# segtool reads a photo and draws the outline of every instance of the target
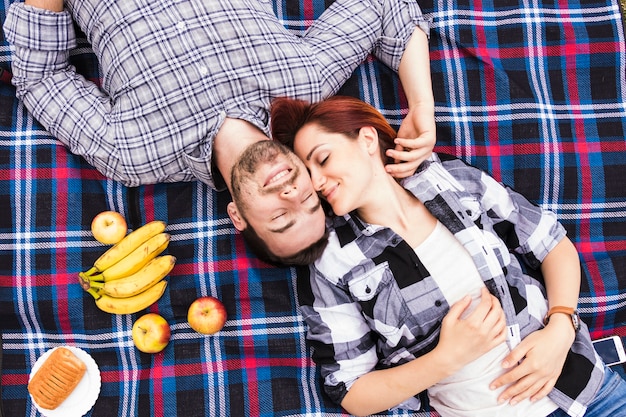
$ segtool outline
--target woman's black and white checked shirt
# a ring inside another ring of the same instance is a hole
[[[388,228],[362,223],[355,215],[332,219],[330,242],[323,256],[298,281],[298,292],[302,313],[309,327],[308,337],[314,347],[314,359],[321,367],[326,391],[339,404],[353,382],[362,375],[376,368],[389,367],[407,362],[433,349],[437,343],[441,321],[451,307],[411,247],[398,235]],[[455,158],[434,154],[415,175],[402,184],[423,202],[431,212],[462,243],[473,259],[485,284],[500,300],[506,315],[510,348],[530,333],[542,327],[542,319],[547,309],[544,287],[537,269],[547,254],[566,234],[553,213],[542,209],[514,191],[500,184],[486,173]],[[601,361],[595,354],[585,325],[575,340],[561,376],[549,397],[572,416],[581,416],[602,382],[604,370]],[[403,407],[418,408],[421,402],[416,397],[404,403]],[[518,258],[523,259],[529,271],[523,270]]]

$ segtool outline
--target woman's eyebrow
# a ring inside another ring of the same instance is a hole
[[[312,158],[311,157],[315,150],[321,146],[325,145],[323,144],[319,144],[315,146],[314,146],[307,155],[306,154],[305,160],[308,161]]]

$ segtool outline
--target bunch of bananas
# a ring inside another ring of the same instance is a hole
[[[170,239],[170,235],[164,232],[166,224],[161,221],[153,221],[131,232],[97,259],[92,268],[84,272],[79,273],[80,282],[84,290],[93,295],[96,304],[101,310],[114,314],[131,314],[147,308],[159,299],[164,293],[167,283],[164,279],[174,266],[176,259],[173,255],[165,255],[159,256],[168,246]]]

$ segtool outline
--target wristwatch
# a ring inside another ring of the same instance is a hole
[[[570,316],[574,329],[577,333],[579,331],[581,326],[581,322],[580,317],[578,312],[575,308],[560,306],[556,306],[551,308],[550,309],[544,319],[544,325],[547,325],[549,321],[551,315],[558,313],[565,314]]]

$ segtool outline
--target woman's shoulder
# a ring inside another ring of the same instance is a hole
[[[445,186],[446,189],[469,192],[471,193],[480,192],[484,189],[484,182],[486,178],[490,178],[490,174],[478,167],[471,165],[467,162],[455,156],[443,153],[434,153],[420,166],[414,175],[403,180],[402,184],[405,188],[412,189],[423,189],[429,185],[440,184],[435,189]]]

